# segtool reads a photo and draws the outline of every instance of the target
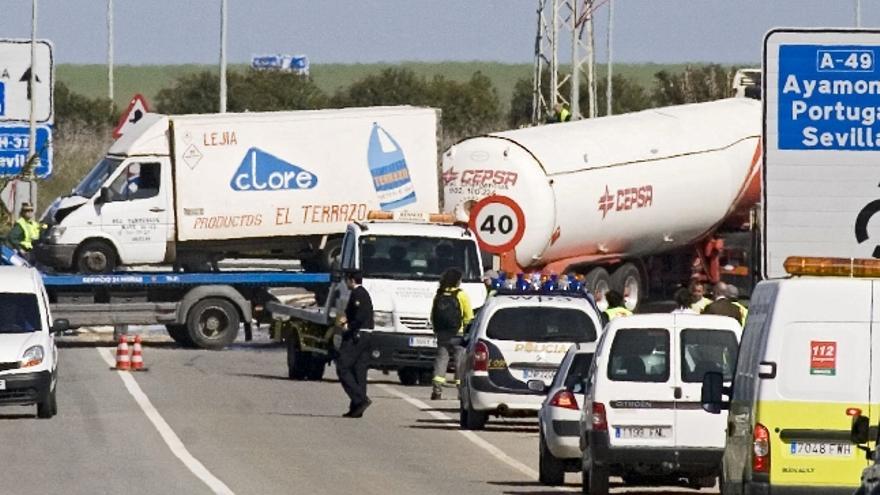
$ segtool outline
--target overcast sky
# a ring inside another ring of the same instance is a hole
[[[313,63],[360,63],[410,61],[475,60],[509,62],[531,62],[534,50],[537,0],[229,0],[228,50],[230,62],[245,62],[258,53],[307,54]],[[614,49],[616,62],[759,62],[762,35],[774,26],[854,26],[855,0],[611,0],[615,2]],[[218,59],[220,0],[114,0],[117,64],[214,63]],[[59,63],[105,63],[107,0],[39,0],[38,36],[53,40]],[[0,0],[0,37],[30,37],[30,0]],[[880,0],[862,0],[863,25],[880,27]],[[608,6],[603,6],[596,15],[603,47]]]

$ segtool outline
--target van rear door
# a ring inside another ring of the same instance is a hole
[[[604,404],[607,418],[610,444],[615,447],[649,447],[658,448],[673,447],[675,443],[674,398],[673,394],[674,380],[671,371],[671,354],[673,335],[671,329],[642,318],[638,321],[647,325],[656,324],[649,327],[622,325],[614,333],[607,362],[607,370],[599,370],[607,373],[609,392],[603,394],[609,402]]]
[[[725,427],[727,419],[727,413],[716,415],[705,412],[701,406],[701,393],[703,377],[707,372],[717,372],[722,374],[726,383],[731,383],[735,371],[741,327],[737,321],[731,318],[688,315],[676,315],[676,350],[673,365],[676,382],[675,403],[676,441],[679,447],[723,449],[725,445]]]

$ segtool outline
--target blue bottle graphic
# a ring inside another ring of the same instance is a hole
[[[416,196],[403,152],[399,145],[389,133],[376,123],[373,123],[368,150],[368,163],[376,192],[379,198],[380,207],[384,211],[394,210],[416,202]]]

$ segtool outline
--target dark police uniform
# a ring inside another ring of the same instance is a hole
[[[372,302],[368,291],[361,286],[352,289],[345,312],[348,328],[343,335],[343,339],[336,365],[337,373],[344,390],[350,399],[350,413],[368,402],[367,391],[367,374],[369,361],[370,345],[369,331],[361,332],[362,328],[370,330],[374,327]]]

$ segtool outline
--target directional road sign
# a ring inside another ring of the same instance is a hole
[[[27,161],[28,153],[29,127],[22,125],[15,126],[0,126],[0,176],[6,176],[17,175],[21,173]],[[35,174],[40,178],[48,178],[52,172],[52,129],[46,125],[36,127],[36,149],[40,158],[40,162],[35,170]]]
[[[38,123],[51,123],[53,116],[53,94],[54,72],[52,45],[48,40],[36,40],[35,86],[30,89],[31,59],[30,40],[10,39],[0,39],[0,122],[28,122],[30,117],[30,98],[35,98],[35,118]]]
[[[880,216],[874,218],[880,207],[880,31],[779,29],[767,34],[764,46],[764,183],[763,261],[765,278],[785,276],[783,264],[788,256],[818,256],[854,258],[880,257]]]

